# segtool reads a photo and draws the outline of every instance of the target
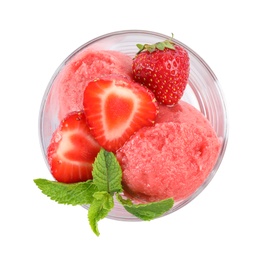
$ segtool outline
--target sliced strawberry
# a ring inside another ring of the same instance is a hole
[[[131,135],[139,129],[145,126],[153,126],[158,110],[158,106],[152,92],[140,84],[125,78],[118,76],[109,76],[111,77],[96,79],[88,84],[84,92],[83,104],[88,124],[93,135],[99,144],[105,149],[109,151],[115,151],[123,145],[128,140]]]
[[[47,151],[48,156],[48,160],[52,174],[57,181],[67,183],[72,183],[84,181],[92,178],[92,164],[94,161],[96,156],[100,149],[99,145],[92,136],[86,122],[86,118],[84,112],[73,112],[63,119],[58,128],[53,135]]]

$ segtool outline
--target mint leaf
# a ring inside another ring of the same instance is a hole
[[[121,183],[122,179],[122,171],[120,166],[114,154],[103,149],[101,149],[96,158],[93,164],[93,168],[92,172],[94,185],[97,187],[98,191],[93,194],[93,200],[90,206],[88,211],[88,215],[89,223],[94,233],[99,237],[98,221],[107,216],[108,214],[114,206],[114,202],[113,197],[114,193],[122,191],[122,187]]]
[[[156,202],[144,204],[135,204],[129,199],[125,199],[118,193],[122,191],[122,170],[114,154],[103,149],[101,149],[97,156],[93,165],[93,172],[92,170],[93,179],[85,182],[80,182],[71,184],[67,184],[54,181],[50,181],[45,179],[35,179],[34,182],[42,192],[56,202],[63,204],[78,205],[89,204],[88,215],[89,224],[94,233],[98,236],[100,235],[98,228],[98,222],[107,216],[114,206],[114,194],[127,211],[139,218],[143,220],[151,220],[160,216],[172,208],[174,201],[172,198]]]
[[[114,202],[113,198],[110,194],[105,191],[99,191],[93,194],[94,199],[92,202],[88,211],[88,218],[90,226],[94,233],[98,236],[100,235],[98,228],[98,221],[102,219],[108,215],[108,214],[114,206]]]
[[[143,204],[133,204],[131,200],[129,199],[124,199],[118,194],[117,193],[117,198],[119,201],[124,207],[128,212],[141,219],[147,221],[154,219],[161,216],[162,215],[170,209],[171,209],[174,203],[174,202],[173,198],[171,198],[155,202]]]
[[[122,187],[121,183],[122,179],[122,171],[120,166],[114,154],[103,149],[101,149],[97,156],[93,165],[93,172],[92,170],[93,180],[94,184],[96,185],[99,191],[106,191],[111,194],[122,191]]]
[[[47,195],[51,199],[61,204],[79,205],[88,204],[92,203],[93,199],[93,194],[97,191],[97,187],[95,186],[91,180],[84,182],[75,183],[71,184],[67,184],[54,181],[50,181],[45,179],[35,179],[34,181],[35,183],[42,192],[43,194]]]

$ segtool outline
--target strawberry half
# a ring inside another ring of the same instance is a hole
[[[101,146],[108,151],[114,152],[124,144],[134,132],[145,126],[153,126],[158,110],[158,106],[152,92],[143,86],[131,80],[118,76],[110,76],[106,78],[102,78],[89,82],[84,92],[83,105],[89,127],[94,137]]]
[[[92,178],[92,165],[98,152],[100,151],[100,146],[94,139],[91,134],[86,122],[86,118],[84,112],[74,112],[69,114],[66,118],[62,120],[58,128],[53,135],[49,146],[47,152],[51,173],[57,181],[65,183],[72,183],[85,181]]]
[[[140,50],[133,60],[132,68],[135,81],[139,82],[150,89],[154,93],[157,100],[160,104],[173,105],[177,103],[181,98],[186,87],[189,75],[189,70],[190,66],[188,53],[183,47],[176,45],[170,40],[166,40],[166,41],[150,45],[148,44],[143,45],[139,44],[137,45]]]

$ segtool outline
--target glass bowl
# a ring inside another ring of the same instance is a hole
[[[228,133],[226,107],[218,80],[214,73],[202,58],[190,48],[178,40],[174,39],[173,41],[187,50],[190,58],[190,72],[188,84],[184,93],[182,99],[197,108],[210,122],[221,141],[222,145],[218,159],[213,169],[204,183],[188,198],[174,204],[173,208],[164,214],[163,216],[174,212],[187,204],[200,194],[210,182],[216,173],[221,163],[226,149]],[[39,122],[40,140],[43,153],[48,169],[49,167],[47,160],[47,148],[50,142],[53,133],[58,126],[60,121],[58,117],[59,106],[59,102],[53,98],[53,94],[56,90],[53,86],[54,81],[68,61],[81,51],[86,48],[105,50],[114,50],[122,52],[132,57],[137,53],[136,43],[156,43],[170,38],[170,36],[163,35],[155,32],[139,30],[126,30],[109,33],[96,38],[84,44],[77,49],[65,59],[55,72],[50,81],[44,94],[40,109]],[[115,206],[112,211],[108,214],[107,218],[118,220],[135,221],[140,220],[129,213],[115,200]],[[83,205],[87,210],[89,206]]]

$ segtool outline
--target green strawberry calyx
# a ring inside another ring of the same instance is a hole
[[[167,48],[167,49],[171,49],[173,50],[175,49],[175,45],[173,41],[172,42],[173,37],[173,33],[171,38],[166,40],[162,42],[158,42],[154,44],[137,44],[136,46],[138,47],[139,51],[138,50],[137,55],[143,51],[149,51],[147,52],[151,53],[155,51],[158,50],[162,51]]]

